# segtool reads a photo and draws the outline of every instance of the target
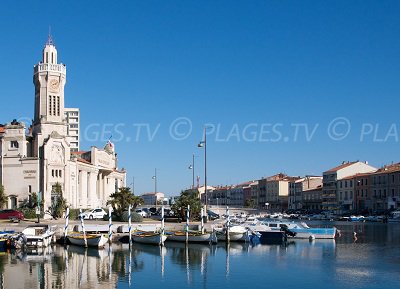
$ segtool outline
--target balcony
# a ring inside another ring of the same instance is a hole
[[[50,71],[57,72],[61,73],[66,74],[66,66],[63,64],[53,64],[45,63],[41,63],[39,64],[34,66],[34,74],[45,71]]]

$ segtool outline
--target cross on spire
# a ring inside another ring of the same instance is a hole
[[[55,46],[51,33],[51,26],[49,26],[49,30],[48,39],[46,43],[46,45],[48,45]]]

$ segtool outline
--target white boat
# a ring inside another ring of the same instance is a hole
[[[55,242],[55,234],[54,227],[51,227],[47,225],[31,225],[33,226],[29,226],[22,231],[26,238],[26,246],[29,247],[46,247],[50,245],[51,243]]]
[[[188,234],[188,242],[191,243],[217,243],[217,239],[216,234],[215,232],[209,233],[203,233],[199,231],[189,231]],[[186,232],[184,231],[173,231],[175,232],[171,232],[167,233],[168,239],[170,241],[182,242],[186,242]]]
[[[103,234],[86,234],[86,245],[90,247],[94,247],[103,248],[108,241],[108,237],[107,239]],[[80,232],[74,232],[69,234],[68,233],[67,237],[71,244],[81,246],[85,246],[85,241],[84,234]]]
[[[250,240],[250,234],[249,229],[248,229],[243,226],[233,226],[229,228],[229,238],[231,242],[249,242]],[[226,241],[226,228],[216,228],[216,234],[218,241]]]
[[[390,215],[387,221],[390,223],[400,223],[400,210],[396,210],[398,211],[393,211]]]
[[[264,231],[263,228],[268,229],[279,231],[284,230],[288,230],[292,233],[296,233],[294,235],[287,233],[288,237],[302,239],[335,239],[337,231],[335,227],[329,228],[313,228],[309,227],[306,223],[302,222],[297,222],[286,220],[271,220],[267,219],[262,221],[261,221],[259,225],[251,226],[249,227],[255,231]]]
[[[164,234],[159,232],[147,232],[143,231],[141,232],[137,232],[133,234],[132,235],[132,239],[134,242],[146,244],[161,245],[163,245],[167,238],[167,235]]]

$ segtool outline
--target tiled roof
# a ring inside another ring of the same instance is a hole
[[[88,152],[89,151],[80,151],[74,152],[76,151],[72,152],[71,153],[71,154],[76,155],[81,155]]]
[[[0,133],[4,133],[5,131],[5,127],[1,126],[0,127]]]
[[[397,164],[393,164],[385,166],[382,168],[378,169],[375,173],[376,174],[384,173],[388,173],[400,171],[400,163],[395,163]]]
[[[336,172],[340,170],[350,166],[358,162],[348,162],[346,163],[345,163],[341,165],[331,169],[325,172]]]
[[[86,160],[81,158],[77,158],[77,161],[87,164],[92,164],[90,162]]]

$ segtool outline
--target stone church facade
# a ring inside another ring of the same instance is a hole
[[[113,144],[109,141],[102,150],[93,146],[89,151],[71,152],[71,148],[67,134],[67,124],[64,111],[64,87],[66,83],[66,66],[58,62],[56,48],[50,36],[43,50],[42,61],[34,66],[33,80],[35,88],[35,103],[33,123],[28,127],[23,123],[15,120],[10,123],[0,126],[0,171],[1,181],[8,199],[7,208],[17,208],[30,199],[32,193],[37,193],[44,202],[45,211],[53,204],[58,196],[55,192],[56,183],[61,185],[63,196],[72,208],[87,208],[104,207],[111,194],[126,184],[126,171],[118,169],[117,157]]]

